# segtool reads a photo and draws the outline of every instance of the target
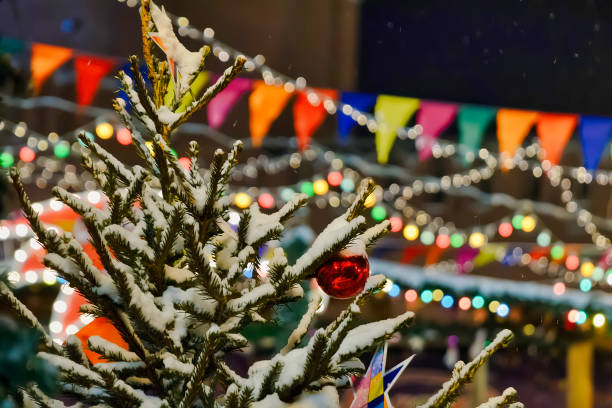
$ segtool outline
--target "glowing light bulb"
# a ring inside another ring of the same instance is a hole
[[[132,142],[132,135],[129,129],[125,128],[122,128],[118,130],[116,134],[116,138],[119,144],[124,145],[130,145]]]
[[[391,232],[397,232],[401,231],[403,226],[403,222],[401,218],[399,217],[394,216],[389,218]]]
[[[470,235],[469,240],[469,245],[473,248],[479,248],[483,246],[485,242],[486,238],[485,238],[484,234],[483,234],[479,232],[475,232]]]
[[[251,197],[247,194],[243,192],[239,193],[237,193],[234,198],[234,203],[235,201],[236,206],[242,209],[249,207],[251,203]]]
[[[304,195],[305,194],[310,197],[313,197],[315,193],[313,183],[309,182],[303,182],[301,185],[301,191]]]
[[[264,193],[259,196],[258,201],[259,206],[263,208],[268,209],[272,208],[274,205],[274,198],[271,194],[267,193]]]
[[[539,234],[538,235],[536,240],[538,245],[542,247],[545,247],[551,244],[551,237],[549,233],[544,231]]]
[[[386,211],[384,207],[382,206],[376,206],[372,208],[371,213],[372,218],[376,221],[381,221],[385,219],[386,215]]]
[[[485,303],[485,301],[483,297],[479,295],[476,296],[472,298],[472,305],[475,309],[479,309],[483,307]]]
[[[36,153],[30,148],[26,146],[25,146],[20,149],[19,154],[19,158],[24,162],[31,162],[35,159],[36,155]]]
[[[412,241],[416,240],[418,238],[419,234],[419,229],[416,225],[412,224],[410,224],[405,226],[403,231],[403,235],[407,240]]]
[[[558,282],[553,285],[553,292],[556,296],[560,296],[564,294],[566,290],[566,285],[562,282]]]
[[[524,216],[521,223],[522,230],[526,232],[530,232],[534,230],[536,226],[536,221],[534,217],[530,216]]]
[[[441,234],[436,237],[435,243],[439,248],[444,249],[448,248],[450,244],[450,237],[445,234]]]
[[[329,190],[329,186],[327,182],[326,181],[322,179],[317,179],[312,185],[314,193],[318,195],[322,195],[326,194]]]
[[[510,237],[512,235],[513,229],[512,224],[511,224],[507,222],[504,222],[500,224],[498,228],[498,232],[501,237],[506,238]]]
[[[593,318],[593,324],[596,328],[600,328],[604,326],[606,322],[606,320],[605,316],[601,313],[597,313]]]
[[[450,243],[453,248],[460,248],[465,242],[465,240],[462,234],[458,233],[453,233],[450,238]]]
[[[489,307],[488,308],[491,313],[496,313],[498,308],[500,304],[500,302],[496,300],[494,300],[489,303]]]
[[[421,294],[421,296],[420,296],[423,303],[430,303],[433,299],[433,295],[432,291],[428,290],[424,290]]]
[[[340,186],[343,180],[343,177],[341,172],[337,171],[333,171],[328,174],[327,179],[329,185],[336,187]]]
[[[433,292],[433,300],[437,302],[441,301],[444,295],[444,292],[440,289],[435,289]]]
[[[465,297],[460,298],[458,302],[458,305],[461,310],[469,310],[471,306],[472,303],[469,297]]]
[[[565,264],[566,268],[570,270],[576,270],[578,267],[580,263],[579,258],[575,255],[569,255],[566,259]]]
[[[416,301],[418,297],[418,293],[414,289],[410,289],[405,292],[404,297],[407,302],[412,302]]]
[[[564,250],[563,246],[559,245],[554,245],[551,249],[550,253],[551,257],[555,260],[559,260],[563,258],[564,254]]]
[[[595,267],[593,263],[588,261],[583,263],[580,267],[580,272],[584,277],[588,277],[592,276],[594,271]]]
[[[98,137],[104,140],[110,139],[113,136],[114,130],[113,126],[109,123],[108,122],[105,122],[98,124],[95,129],[95,131]]]

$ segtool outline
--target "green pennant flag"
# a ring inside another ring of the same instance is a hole
[[[467,148],[475,154],[476,154],[481,145],[483,136],[488,126],[496,114],[496,109],[491,107],[479,106],[465,105],[460,108],[457,118],[457,122],[459,133],[459,143]],[[464,154],[462,158],[465,163],[469,162]]]
[[[378,126],[376,134],[376,145],[378,160],[381,163],[386,163],[397,134],[397,129],[405,125],[419,107],[419,99],[386,95],[379,95],[375,107],[375,115]]]

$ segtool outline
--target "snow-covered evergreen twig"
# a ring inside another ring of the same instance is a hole
[[[419,406],[419,408],[447,408],[455,399],[463,386],[471,381],[477,369],[483,365],[497,350],[507,347],[513,337],[511,330],[502,330],[490,344],[478,355],[473,360],[467,364],[460,361],[455,364],[452,377],[449,381],[445,382],[440,390],[435,394],[429,398],[427,402]]]
[[[487,401],[479,405],[475,408],[501,408],[511,406],[514,408],[518,408],[523,406],[523,404],[515,400],[518,398],[518,392],[512,387],[508,387],[510,388],[505,389],[503,393],[498,396],[492,397]]]

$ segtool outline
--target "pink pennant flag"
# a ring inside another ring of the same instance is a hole
[[[251,89],[251,80],[244,78],[235,78],[227,87],[211,100],[207,106],[207,117],[209,125],[214,128],[219,128],[224,122],[229,112],[242,95]]]
[[[438,139],[440,134],[452,123],[457,113],[457,104],[426,101],[421,100],[420,107],[416,120],[418,124],[422,126],[423,132],[418,141],[417,147],[419,151],[419,161],[425,160],[431,156],[433,143]]]

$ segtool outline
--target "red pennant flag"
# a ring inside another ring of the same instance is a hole
[[[422,246],[418,245],[420,246],[413,246],[405,248],[403,252],[402,253],[401,261],[399,261],[403,264],[408,264],[412,262],[412,261],[426,252],[426,246]]]
[[[334,90],[316,89],[316,93],[308,92],[299,92],[294,105],[294,125],[297,137],[299,150],[305,150],[309,144],[313,133],[322,123],[326,116],[326,111],[324,107],[324,102],[326,97],[330,98],[334,101],[337,97],[337,92]],[[310,101],[308,94],[315,96],[310,96]]]
[[[75,58],[77,102],[79,106],[86,106],[90,105],[99,87],[100,81],[115,67],[115,61],[111,59],[100,58],[91,56],[79,56]]]
[[[33,87],[35,95],[39,93],[43,84],[51,74],[72,57],[73,51],[72,49],[68,48],[37,43],[32,44],[31,67],[31,71]]]
[[[554,165],[558,164],[564,149],[569,140],[572,135],[577,124],[578,117],[576,115],[543,113],[539,115],[537,123],[537,131],[540,142],[540,146],[544,149],[545,153],[544,159],[548,160]]]

